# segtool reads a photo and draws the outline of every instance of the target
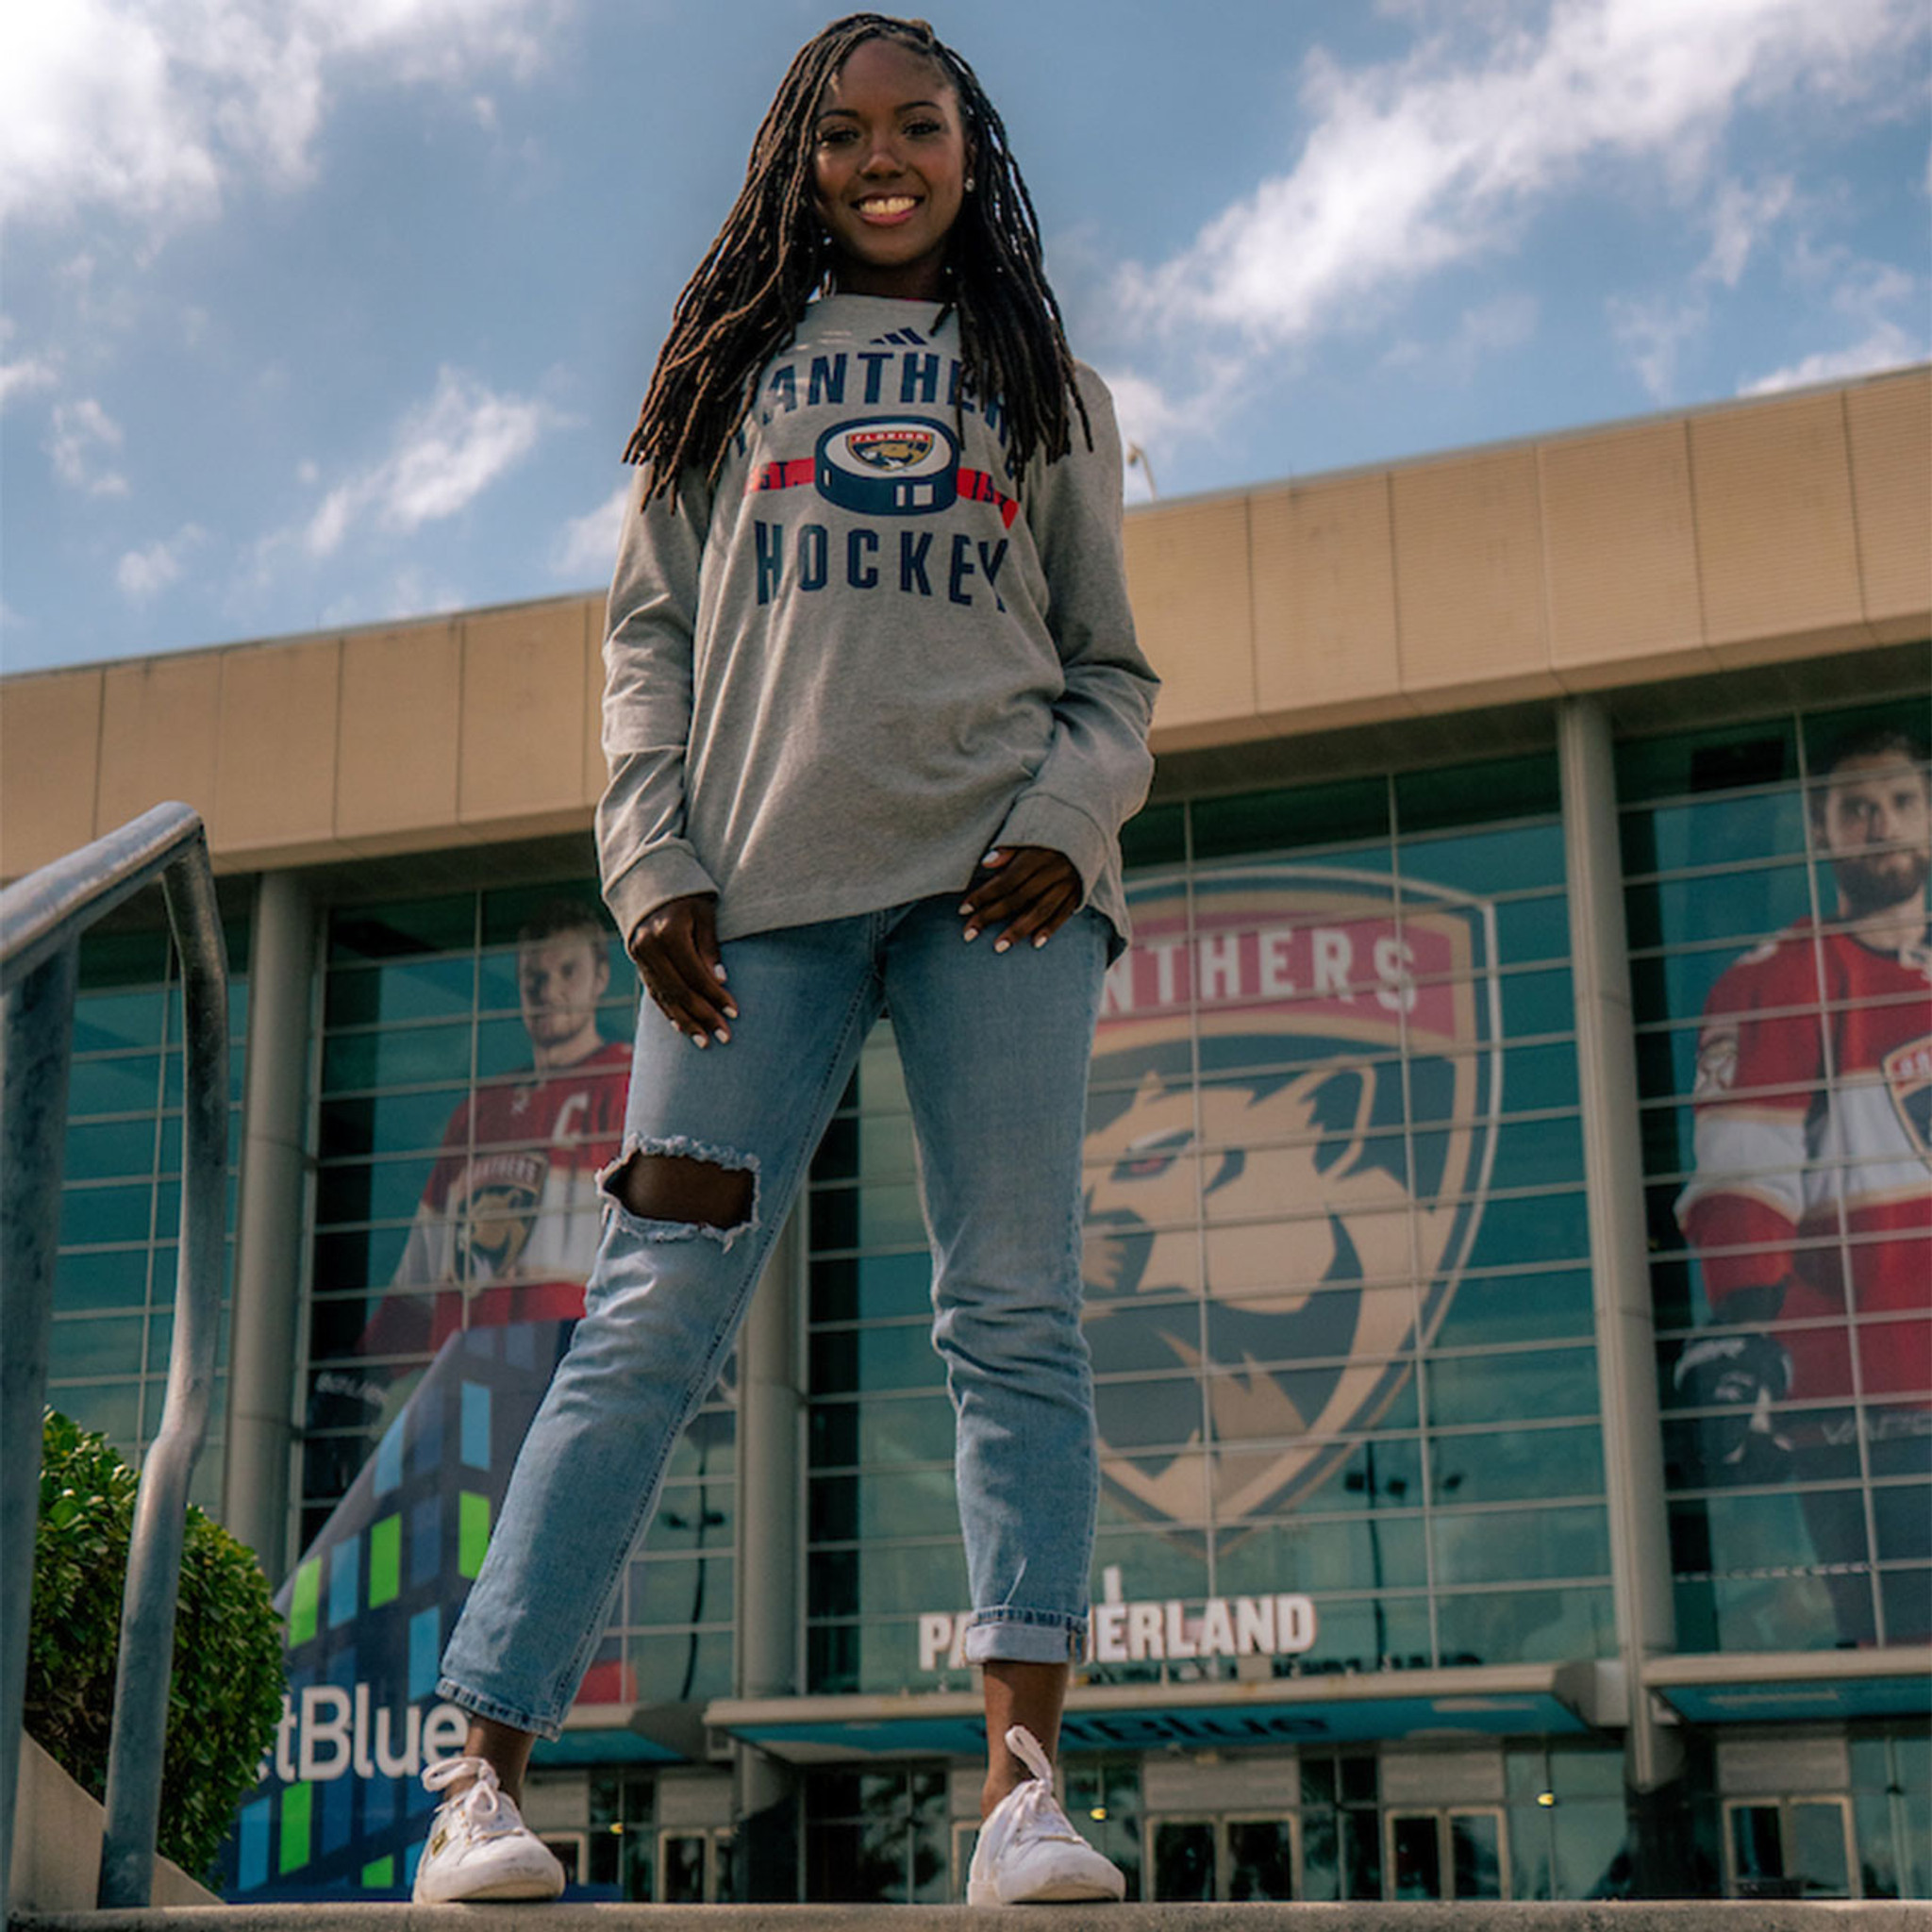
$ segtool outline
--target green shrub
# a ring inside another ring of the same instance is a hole
[[[197,1507],[190,1506],[184,1544],[157,1848],[192,1874],[207,1874],[275,1733],[285,1688],[282,1631],[266,1581],[252,1553]],[[104,1799],[124,1586],[138,1479],[107,1441],[49,1409],[44,1424],[25,1709],[25,1729],[84,1789]]]

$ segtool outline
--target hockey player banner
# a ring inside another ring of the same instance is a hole
[[[408,1890],[434,1800],[419,1783],[426,1764],[460,1751],[467,1721],[434,1694],[442,1649],[478,1569],[516,1455],[581,1310],[602,1222],[597,1174],[620,1150],[629,1048],[602,1037],[598,1006],[610,982],[608,926],[593,908],[563,900],[544,907],[518,933],[516,974],[525,1070],[471,1087],[447,1117],[393,1272],[346,1341],[313,1375],[303,1487],[312,1496],[347,1485],[277,1599],[288,1624],[289,1704],[257,1795],[244,1806],[227,1861],[230,1897],[254,1900],[379,1897]],[[609,1636],[578,1693],[579,1704],[635,1702],[635,1683]],[[319,1324],[346,1302],[317,1301]]]
[[[1090,1097],[1085,1271],[1105,1487],[1130,1513],[1192,1542],[1200,1526],[1279,1513],[1320,1486],[1400,1391],[1448,1307],[1483,1212],[1502,1091],[1493,917],[1487,902],[1452,891],[1371,874],[1280,864],[1139,880],[1132,892],[1135,942],[1108,975]]]
[[[1927,874],[1932,866],[1932,784],[1906,708],[1815,733],[1805,784],[1698,809],[1732,840],[1724,857],[1752,890],[1751,908],[1693,845],[1682,857],[1701,870],[1690,893],[1665,874],[1637,902],[1675,955],[1644,981],[1665,997],[1639,1020],[1674,1022],[1673,1042],[1696,1024],[1694,1073],[1674,1055],[1673,1099],[1689,1091],[1689,1109],[1653,1116],[1654,1130],[1679,1122],[1676,1143],[1650,1133],[1660,1328],[1683,1328],[1668,1347],[1667,1451],[1677,1504],[1679,1625],[1685,1648],[1786,1649],[1923,1642],[1932,1635],[1932,1524],[1923,1480],[1932,1474],[1932,932],[1927,929]],[[1798,749],[1771,726],[1752,750],[1755,776]],[[1694,821],[1674,802],[1657,807],[1652,824]]]

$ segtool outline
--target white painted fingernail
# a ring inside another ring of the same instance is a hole
[[[721,983],[726,982],[728,976],[724,966],[721,961],[713,965],[714,977]]]
[[[689,1036],[696,1047],[701,1050],[707,1048],[709,1042],[707,1037],[701,1033]]]
[[[979,929],[976,925],[969,925],[964,930],[963,937],[966,942],[970,943],[978,937]]]
[[[996,953],[1003,953],[1007,950],[1011,942],[1004,936],[995,941],[993,949]]]
[[[729,1030],[722,1027],[715,1031],[713,1037],[720,1044],[728,1043],[730,1037]]]
[[[1050,934],[1041,933],[1035,936],[1033,942],[1036,949],[1043,947],[1047,943]]]
[[[999,848],[995,847],[988,851],[983,857],[980,864],[990,866],[997,861],[1001,856]]]

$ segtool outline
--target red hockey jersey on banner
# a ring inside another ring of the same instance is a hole
[[[1707,1002],[1696,1081],[1696,1176],[1678,1200],[1677,1218],[1699,1255],[1716,1320],[1740,1290],[1783,1285],[1776,1333],[1792,1357],[1794,1400],[1864,1393],[1925,1398],[1932,1388],[1932,944],[1924,940],[1890,953],[1805,920],[1744,956],[1723,975]],[[1843,1318],[1857,1315],[1857,1383]]]
[[[615,1158],[621,1145],[631,1049],[625,1043],[609,1041],[572,1067],[479,1088],[452,1116],[387,1299],[360,1342],[364,1354],[433,1352],[456,1329],[541,1319],[571,1319],[582,1314],[582,1290],[595,1254],[602,1218],[596,1173]]]

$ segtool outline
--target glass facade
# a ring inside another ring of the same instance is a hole
[[[178,1249],[183,1104],[182,1002],[178,966],[165,927],[116,928],[90,932],[81,945],[60,1200],[48,1403],[88,1429],[100,1431],[135,1465],[160,1426],[173,1330]],[[247,924],[233,918],[225,926],[229,963],[229,1127],[226,1272],[207,1447],[196,1466],[191,1498],[206,1508],[219,1508],[225,1411],[228,1306],[232,1281],[235,1168],[240,1140],[242,1055],[247,1017]]]
[[[1112,971],[1090,1094],[1086,1268],[1105,1487],[1093,1595],[1180,1601],[1192,1626],[1211,1600],[1299,1591],[1315,1605],[1312,1645],[1272,1660],[1276,1674],[1551,1660],[1605,1654],[1613,1644],[1561,837],[1554,758],[1198,801],[1143,813],[1128,835],[1137,942]],[[813,1168],[808,1197],[810,1385],[808,1685],[812,1691],[875,1691],[968,1681],[919,1649],[920,1615],[963,1607],[947,1404],[929,1338],[929,1281],[906,1098],[884,1028],[868,1050]],[[1148,1656],[1093,1661],[1093,1681],[1159,1680],[1178,1661]],[[1177,1669],[1190,1678],[1235,1674],[1237,1657],[1197,1655]]]
[[[1924,924],[1926,708],[1923,703],[1807,713],[1625,745],[1619,774],[1635,1001],[1680,1650],[1793,1651],[1924,1641],[1932,1632],[1932,1198],[1925,1185],[1932,1071],[1932,956]]]
[[[595,1174],[619,1152],[637,981],[587,879],[334,908],[328,921],[318,1058],[307,1426],[301,1475],[305,1547],[313,1541],[438,1357],[468,1336],[508,1327],[536,1337],[519,1391],[495,1392],[527,1420],[581,1304],[600,1223]],[[627,1568],[611,1624],[580,1702],[676,1704],[730,1690],[735,1585],[736,1416],[729,1374],[675,1451],[654,1527]],[[516,1441],[507,1441],[478,1493],[498,1502]]]
[[[1127,831],[1135,942],[1110,972],[1089,1091],[1084,1266],[1102,1464],[1096,1630],[1082,1683],[1145,1692],[1119,1709],[1202,1726],[1161,1748],[1094,1723],[1061,1761],[1067,1807],[1144,1899],[1597,1898],[1631,1892],[1637,1849],[1618,1713],[1552,1674],[1618,1654],[1558,758],[1547,752],[1160,803]],[[1863,1654],[1932,1636],[1932,955],[1923,913],[1932,708],[1922,700],[1777,712],[1622,740],[1613,766],[1636,1028],[1638,1108],[1678,1669],[1707,1715],[1683,1705],[1686,1892],[1907,1898],[1932,1894],[1932,1743],[1899,1685],[1863,1674],[1830,1723],[1712,1718],[1732,1672],[1692,1681],[1705,1656],[1769,1655],[1767,1694],[1792,1687],[1790,1654]],[[426,1750],[437,1652],[484,1549],[512,1454],[580,1307],[601,1218],[597,1174],[619,1153],[637,978],[575,865],[539,882],[362,900],[327,882],[309,1033],[288,1042],[308,1074],[290,1651],[297,1669],[281,1807],[313,1790],[312,1871],[375,1828],[413,1831],[414,1777],[384,1795],[327,1782],[331,1712],[363,1707]],[[970,1690],[954,1647],[967,1591],[909,1109],[889,1023],[872,1037],[810,1168],[795,1265],[805,1420],[796,1460],[782,1429],[743,1470],[732,1370],[683,1441],[578,1702],[592,1738],[653,1707],[680,1707],[608,1762],[583,1733],[537,1763],[532,1808],[591,1896],[716,1900],[747,1884],[747,1839],[703,1707],[738,1693],[739,1505],[752,1483],[802,1506],[797,1691],[812,1698]],[[158,1427],[174,1291],[181,1111],[180,993],[163,932],[116,925],[82,949],[49,1399],[137,1456]],[[965,1723],[917,1702],[919,1757],[874,1757],[882,1725],[855,1716],[850,1759],[804,1764],[783,1831],[807,1898],[917,1903],[958,1897],[975,1828]],[[1440,1676],[1397,1700],[1390,1674],[1512,1668],[1544,1716],[1583,1710],[1574,1733],[1444,1736],[1426,1701],[1457,1694]],[[1333,1737],[1296,1726],[1327,1680],[1338,1707],[1367,1678],[1408,1717]],[[1221,1748],[1208,1727],[1241,1687],[1287,1714],[1264,1742]],[[231,1114],[238,1147],[250,932],[232,921]],[[219,1502],[225,1376],[195,1498]],[[820,1706],[813,1752],[845,1735]]]

